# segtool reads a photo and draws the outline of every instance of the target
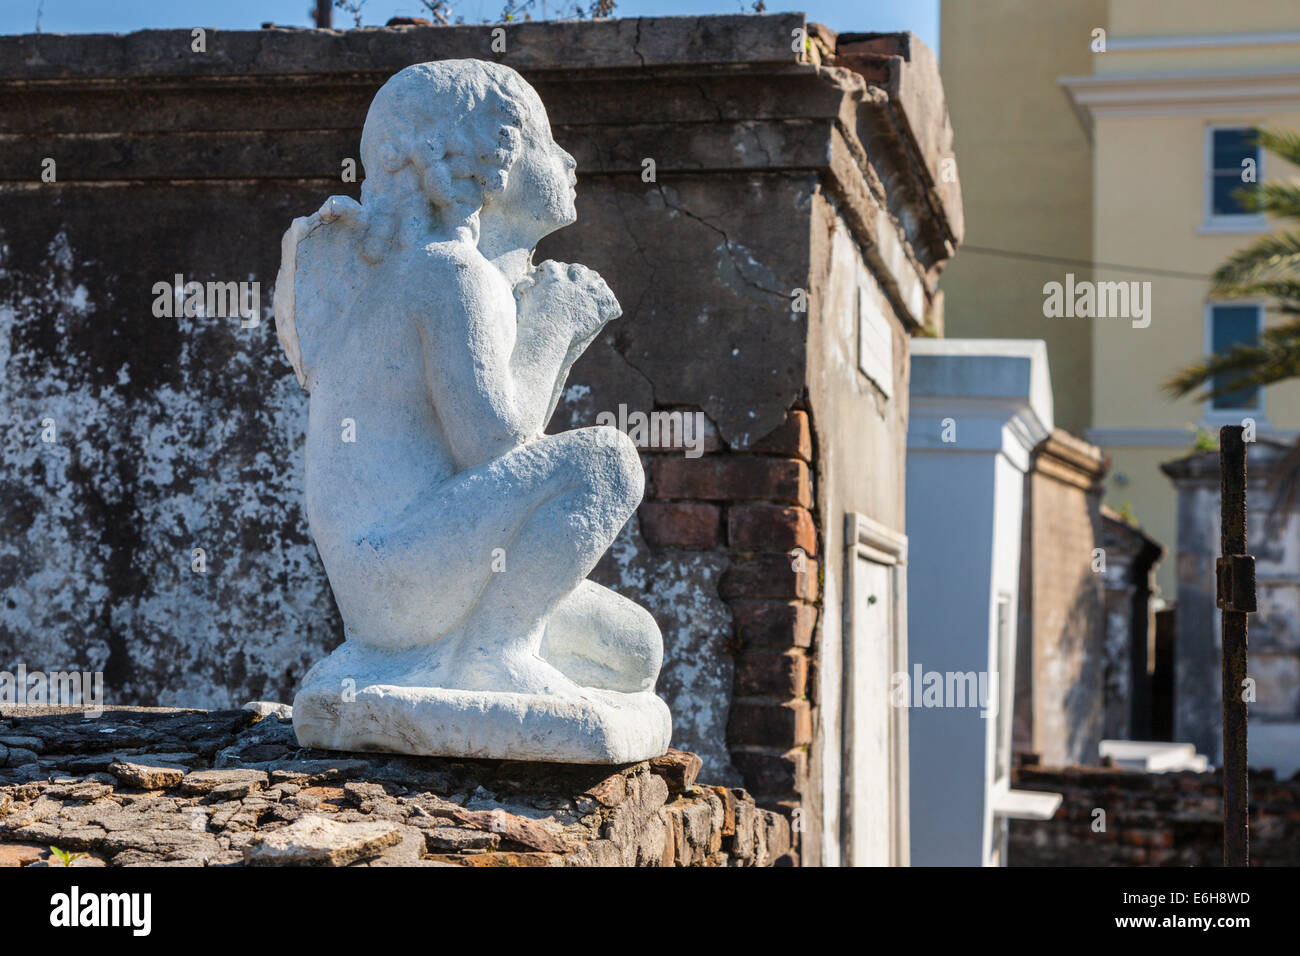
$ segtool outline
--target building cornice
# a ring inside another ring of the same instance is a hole
[[[1096,490],[1107,469],[1106,460],[1099,448],[1072,435],[1060,428],[1056,428],[1032,451],[1033,471],[1044,476],[1086,491]]]
[[[1279,46],[1300,44],[1300,32],[1294,31],[1260,32],[1223,34],[1129,36],[1107,38],[1107,52],[1144,52],[1148,51],[1261,46]]]
[[[1196,71],[1156,74],[1109,74],[1060,77],[1058,83],[1065,91],[1085,128],[1089,130],[1097,117],[1132,117],[1178,115],[1212,115],[1217,116],[1291,110],[1300,110],[1300,66],[1273,69],[1240,71]]]

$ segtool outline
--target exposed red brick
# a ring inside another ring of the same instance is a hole
[[[889,58],[878,54],[866,52],[839,52],[832,58],[831,65],[851,70],[864,77],[868,82],[883,85],[890,81],[890,63]]]
[[[816,530],[810,511],[802,507],[761,503],[734,504],[728,511],[728,543],[733,549],[746,550],[792,551],[797,548],[810,556],[816,556]]]
[[[708,788],[718,796],[723,804],[724,812],[722,828],[722,836],[728,836],[733,835],[735,831],[736,798],[728,787],[714,785]]]
[[[612,808],[619,806],[627,796],[626,780],[621,774],[613,774],[585,792],[605,807]]]
[[[649,459],[650,496],[661,499],[727,500],[766,500],[787,502],[811,508],[812,501],[809,471],[806,462],[793,459],[731,454],[690,459],[676,456],[654,456]]]
[[[805,746],[812,742],[811,709],[806,699],[779,703],[762,701],[737,700],[732,702],[728,730],[728,741],[732,745],[786,748]]]
[[[48,848],[43,846],[28,844],[0,844],[0,867],[23,867],[50,856]]]
[[[684,815],[679,808],[669,807],[664,810],[665,824],[670,827],[673,835],[672,842],[674,846],[674,857],[672,865],[677,866],[690,866],[690,849],[686,836]]]
[[[817,613],[816,608],[806,604],[775,600],[733,600],[730,605],[736,625],[738,642],[743,646],[767,645],[779,648],[798,647],[807,648],[811,646]]]
[[[1152,832],[1149,836],[1148,845],[1153,847],[1168,848],[1174,846],[1174,836],[1172,830],[1165,828]]]
[[[902,56],[906,55],[901,38],[896,35],[885,35],[851,40],[842,40],[836,43],[836,54],[874,54],[882,56]]]
[[[671,794],[681,794],[693,786],[703,765],[702,758],[694,753],[668,749],[667,753],[650,761],[650,771],[663,778]]]
[[[663,821],[665,830],[665,839],[663,853],[661,859],[661,867],[672,867],[676,865],[676,834],[680,824],[680,815],[668,808],[660,810],[660,816]]]
[[[797,698],[805,695],[807,688],[808,662],[804,651],[796,649],[782,653],[763,649],[748,648],[741,654],[736,666],[735,688],[737,696],[760,696]]]
[[[503,838],[545,853],[564,853],[571,849],[567,841],[557,836],[533,819],[499,810],[489,811],[475,811],[456,809],[449,813],[457,822],[482,830],[501,834]]]
[[[741,750],[732,754],[732,762],[743,775],[747,787],[755,792],[772,794],[801,792],[806,786],[807,758],[804,750],[792,749],[784,752]]]
[[[816,600],[818,596],[818,561],[808,558],[793,559],[784,553],[755,555],[733,563],[722,575],[719,590],[724,598],[770,598]]]
[[[1222,862],[1222,774],[1189,772],[1150,774],[1126,770],[1076,766],[1013,769],[1012,783],[1019,788],[1061,793],[1065,797],[1061,808],[1050,821],[1011,821],[1008,859],[1012,865],[1100,866],[1115,865],[1187,866],[1214,867]],[[1300,778],[1275,785],[1266,781],[1264,775],[1251,772],[1251,863],[1260,866],[1295,866],[1300,864]],[[1105,809],[1106,830],[1094,830],[1096,808]]]
[[[811,431],[807,412],[802,410],[793,410],[788,413],[785,422],[751,446],[750,450],[761,453],[793,456],[810,463],[812,459]]]
[[[645,501],[638,509],[641,532],[650,546],[657,548],[711,548],[721,546],[721,509],[719,505],[694,502],[677,502]]]

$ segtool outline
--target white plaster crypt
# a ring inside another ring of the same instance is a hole
[[[653,689],[662,661],[662,637],[648,611],[586,578],[641,500],[644,478],[636,448],[624,434],[607,426],[543,435],[571,366],[620,307],[602,278],[582,265],[531,261],[538,240],[575,220],[575,160],[554,142],[545,110],[535,91],[512,69],[481,60],[450,60],[409,66],[386,82],[371,104],[362,135],[363,202],[335,196],[312,216],[296,219],[284,237],[274,302],[278,337],[311,401],[306,448],[306,511],[345,626],[345,643],[309,671],[292,707],[297,738],[304,747],[585,763],[628,763],[663,754],[670,740],[670,714]]]

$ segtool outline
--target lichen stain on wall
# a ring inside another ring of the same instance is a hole
[[[0,669],[104,671],[106,702],[223,707],[258,698],[289,699],[302,670],[342,638],[332,598],[301,511],[302,443],[307,405],[275,341],[268,284],[263,284],[261,323],[245,330],[237,317],[156,318],[125,313],[121,301],[146,302],[137,289],[172,276],[116,276],[81,260],[61,230],[48,244],[39,268],[9,268],[10,248],[0,242]],[[139,334],[143,324],[156,347],[105,348],[104,337]],[[204,549],[206,571],[192,570],[195,548]],[[52,421],[54,442],[42,441],[43,421]],[[123,357],[114,368],[104,365],[115,353]],[[192,275],[197,282],[232,277]]]
[[[701,755],[710,780],[731,786],[741,786],[744,781],[732,765],[726,745],[727,720],[734,677],[734,659],[729,646],[733,629],[732,614],[718,591],[719,580],[730,560],[718,551],[656,551],[645,544],[635,518],[627,524],[590,577],[643,605],[653,614],[663,633],[665,654],[657,689],[670,706],[673,721],[672,746]]]

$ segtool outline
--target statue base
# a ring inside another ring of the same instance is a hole
[[[364,687],[345,698],[338,684],[315,684],[302,688],[293,701],[293,722],[298,741],[304,747],[345,751],[383,751],[413,755],[587,764],[629,764],[661,756],[667,751],[671,734],[671,718],[666,704],[651,691],[630,694],[588,689],[578,698],[485,691],[472,691],[375,683]]]

